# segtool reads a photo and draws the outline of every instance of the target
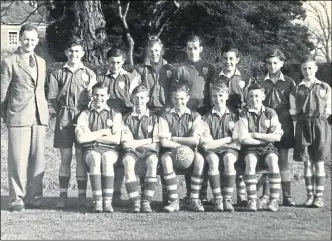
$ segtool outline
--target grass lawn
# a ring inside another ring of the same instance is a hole
[[[52,147],[53,141],[52,127],[48,129],[45,152],[47,163],[47,167],[44,180],[45,196],[43,210],[26,210],[20,213],[12,213],[7,210],[8,196],[7,171],[7,130],[2,124],[1,131],[1,239],[130,239],[197,239],[201,240],[212,239],[218,240],[223,239],[296,239],[300,240],[309,239],[331,240],[331,189],[330,164],[325,186],[325,207],[321,209],[304,208],[299,205],[293,208],[280,206],[279,212],[273,213],[262,210],[255,213],[248,213],[238,207],[234,213],[214,213],[208,209],[203,213],[194,213],[182,210],[176,213],[168,214],[162,212],[161,193],[161,186],[158,187],[152,207],[156,212],[149,214],[136,214],[128,213],[130,206],[124,189],[124,205],[120,207],[115,207],[115,212],[111,214],[80,213],[76,211],[77,189],[75,181],[75,160],[72,164],[72,178],[70,184],[69,211],[59,211],[55,209],[58,195],[58,182],[59,152]],[[296,203],[301,204],[306,198],[304,185],[302,165],[291,161],[291,165],[294,176],[293,197]],[[185,196],[185,188],[182,177],[179,177],[179,188],[180,198]],[[91,202],[91,189],[88,193],[90,204]],[[208,197],[212,197],[210,191]]]

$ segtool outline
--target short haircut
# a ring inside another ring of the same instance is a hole
[[[118,57],[122,56],[125,60],[126,56],[126,54],[124,50],[118,47],[114,47],[110,49],[107,53],[107,59],[109,59],[111,57]]]
[[[96,88],[97,89],[107,88],[107,92],[108,94],[110,93],[109,90],[109,86],[103,82],[98,82],[92,86],[92,94]]]
[[[149,90],[143,85],[139,85],[135,87],[132,92],[132,96],[133,96],[139,93],[145,92],[149,93]]]
[[[251,90],[257,90],[257,89],[262,91],[264,94],[265,90],[261,85],[260,85],[256,82],[252,82],[248,87],[248,92]]]
[[[39,37],[38,29],[34,26],[30,24],[26,24],[24,25],[20,28],[19,35],[21,37],[25,31],[36,31]]]
[[[176,84],[172,85],[171,89],[171,93],[183,91],[187,93],[189,95],[190,92],[190,88],[185,84],[181,83],[174,83]]]
[[[239,58],[239,50],[236,48],[229,46],[225,46],[222,50],[222,54],[230,52],[234,52],[235,53],[237,58]]]
[[[229,93],[230,92],[228,87],[223,83],[216,83],[212,85],[210,89],[211,94],[213,92],[211,91],[220,92],[225,92]]]
[[[83,41],[81,39],[74,37],[75,38],[71,38],[66,45],[66,49],[70,48],[74,46],[81,46],[83,49]]]
[[[285,56],[281,50],[277,48],[272,49],[268,50],[268,51],[265,55],[265,61],[266,63],[268,59],[271,58],[276,57],[281,61],[285,61]]]
[[[199,45],[202,46],[202,41],[200,37],[196,35],[190,35],[187,40],[187,44],[189,42],[199,42]]]
[[[147,48],[151,47],[155,44],[157,43],[158,44],[163,48],[163,44],[159,38],[160,37],[158,37],[154,35],[153,35],[149,37],[147,43]]]
[[[301,65],[302,64],[310,62],[313,62],[317,65],[316,59],[312,56],[311,55],[307,55],[303,57],[301,61]]]

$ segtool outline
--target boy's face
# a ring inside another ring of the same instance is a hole
[[[212,89],[211,92],[211,99],[215,107],[219,107],[227,105],[226,104],[226,102],[229,96],[228,92],[227,91],[217,90]]]
[[[274,57],[266,59],[266,64],[265,64],[267,69],[270,74],[276,74],[279,70],[280,72],[281,67],[283,66],[284,62],[282,61],[277,57]]]
[[[155,43],[149,48],[148,52],[148,56],[151,62],[156,63],[158,63],[160,61],[162,48],[160,44],[156,43]]]
[[[83,47],[79,45],[75,45],[75,46],[70,47],[65,50],[65,54],[68,60],[68,62],[73,63],[77,63],[81,62],[83,55],[84,57],[85,52],[83,51]]]
[[[24,52],[28,53],[32,53],[34,50],[39,41],[38,34],[35,30],[31,30],[33,31],[24,31],[20,38],[21,48]]]
[[[135,93],[137,94],[133,95],[133,103],[136,109],[142,109],[146,108],[146,104],[147,104],[149,100],[148,93],[147,91],[142,91],[144,92]]]
[[[318,69],[318,68],[315,62],[309,62],[301,64],[301,71],[305,79],[314,79],[317,71]]]
[[[120,69],[121,70],[124,63],[124,59],[123,56],[119,56],[117,57],[111,56],[113,57],[108,58],[107,63],[108,61],[108,67],[110,71],[111,72],[115,74],[119,73]]]
[[[254,90],[250,90],[248,94],[248,103],[251,108],[255,108],[256,109],[260,107],[261,107],[262,103],[265,98],[265,95],[262,89],[252,89]]]
[[[172,92],[172,102],[174,106],[177,111],[182,110],[184,110],[186,107],[186,105],[189,100],[189,95],[184,91],[178,91],[176,92]]]
[[[235,70],[236,66],[239,61],[239,58],[237,57],[235,52],[224,52],[223,55],[222,60],[223,68],[229,71],[231,71]]]
[[[200,54],[203,50],[203,48],[198,41],[194,41],[196,42],[187,42],[187,46],[186,50],[189,61],[196,62],[201,59]]]
[[[94,107],[97,109],[104,107],[106,105],[107,101],[109,98],[109,94],[107,93],[108,89],[106,88],[95,88],[93,91],[92,95]]]

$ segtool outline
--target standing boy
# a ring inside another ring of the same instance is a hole
[[[22,26],[19,32],[19,39],[21,46],[14,54],[4,59],[1,64],[1,116],[5,122],[8,129],[8,172],[9,194],[9,209],[12,211],[22,211],[26,207],[38,208],[41,204],[41,198],[43,194],[43,189],[42,185],[45,169],[45,155],[44,157],[46,134],[46,127],[48,123],[49,114],[47,102],[45,96],[46,65],[44,60],[35,54],[34,50],[39,41],[39,37],[37,29],[33,25],[27,24]]]
[[[98,213],[102,212],[113,213],[112,201],[114,180],[114,164],[118,158],[118,153],[121,136],[122,123],[122,118],[121,114],[108,107],[107,100],[109,99],[108,86],[102,83],[97,83],[92,88],[92,93],[93,101],[91,106],[83,111],[79,116],[77,122],[77,126],[75,130],[76,136],[78,143],[82,144],[83,156],[88,169],[93,197],[93,211]]]
[[[244,158],[239,160],[245,162],[245,179],[247,190],[248,200],[247,211],[257,211],[257,192],[256,187],[257,183],[256,170],[256,166],[263,167],[267,166],[269,170],[270,197],[267,209],[271,211],[278,211],[278,204],[280,184],[281,180],[278,162],[278,151],[272,143],[280,141],[283,132],[277,115],[274,110],[264,106],[262,103],[265,97],[264,90],[261,86],[256,83],[252,83],[248,88],[248,106],[240,113],[239,124],[239,138],[242,144],[241,151]]]
[[[318,67],[313,57],[306,57],[301,65],[301,72],[304,77],[303,81],[296,86],[291,94],[290,101],[291,105],[290,114],[297,120],[296,125],[295,139],[294,156],[295,161],[304,162],[304,176],[307,195],[307,200],[302,204],[306,207],[315,207],[319,208],[324,206],[323,197],[325,178],[325,169],[324,162],[331,160],[331,127],[327,119],[331,117],[331,87],[326,83],[320,81],[315,77]],[[315,166],[315,172],[312,170]]]
[[[150,213],[152,210],[150,205],[152,198],[153,198],[157,183],[157,171],[159,148],[159,137],[157,137],[158,131],[158,117],[147,109],[147,104],[149,101],[149,91],[144,85],[139,85],[132,91],[134,108],[133,111],[125,115],[123,119],[125,125],[128,129],[127,133],[121,137],[122,146],[125,150],[122,161],[124,166],[127,192],[129,197],[132,202],[132,212],[136,213],[141,211],[145,213]],[[138,191],[138,186],[135,171],[135,166],[136,162],[143,162],[143,166],[146,168],[142,200],[141,202]]]
[[[235,184],[235,163],[238,158],[238,152],[240,149],[240,144],[237,139],[238,133],[238,115],[230,111],[226,106],[229,95],[229,88],[224,84],[217,83],[211,86],[211,99],[214,106],[203,118],[205,129],[200,140],[200,145],[203,149],[204,157],[208,164],[208,174],[211,187],[214,197],[214,211],[234,211],[232,199],[233,188]],[[222,174],[223,178],[220,178],[221,176],[219,170],[219,166],[222,166],[224,171]],[[223,180],[223,190],[221,190],[221,179]]]
[[[164,111],[159,119],[160,140],[161,148],[162,146],[161,160],[163,168],[165,182],[168,192],[169,204],[163,208],[167,212],[179,211],[179,201],[177,189],[177,178],[173,168],[173,162],[177,160],[172,159],[172,150],[179,146],[185,145],[193,149],[195,154],[193,163],[194,169],[191,175],[191,186],[190,199],[187,205],[188,209],[198,212],[203,212],[204,209],[199,198],[199,191],[203,180],[202,176],[204,164],[204,160],[201,154],[196,151],[196,148],[199,143],[200,133],[201,116],[196,112],[189,109],[186,105],[190,98],[189,94],[190,90],[185,84],[176,84],[172,86],[171,97],[174,108]]]
[[[283,196],[283,206],[295,206],[295,202],[291,199],[291,173],[288,162],[289,149],[294,147],[294,128],[292,118],[289,112],[290,107],[289,98],[291,92],[295,86],[295,83],[293,79],[283,74],[281,71],[285,58],[284,54],[278,49],[271,49],[265,56],[265,64],[268,71],[267,75],[261,78],[259,82],[261,86],[265,89],[265,99],[263,102],[264,106],[274,109],[276,111],[284,133],[280,142],[273,143],[278,150],[279,154],[279,164],[281,179],[281,184]],[[263,208],[265,206],[269,203],[268,196],[265,192],[259,202]],[[263,190],[267,190],[267,188],[263,188]]]
[[[68,207],[67,196],[69,183],[71,174],[72,148],[75,142],[75,135],[74,128],[78,114],[87,107],[91,99],[91,88],[96,82],[96,74],[82,63],[82,59],[85,53],[83,49],[83,44],[81,40],[74,38],[69,41],[64,52],[67,58],[67,63],[59,69],[52,72],[50,76],[49,93],[49,98],[57,115],[56,120],[56,124],[54,134],[54,147],[60,149],[61,161],[59,171],[60,199],[57,204],[57,208],[63,209]],[[76,176],[78,187],[79,207],[84,207],[85,203],[87,184],[87,171],[82,158],[81,147],[75,144],[76,168]]]

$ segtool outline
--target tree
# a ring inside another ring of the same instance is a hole
[[[315,49],[315,56],[322,57],[329,63],[331,62],[331,38],[332,28],[331,19],[329,13],[330,10],[325,1],[320,1],[313,4],[312,2],[308,2],[309,7],[308,10],[311,14],[311,18],[317,23],[317,27],[309,27],[311,33],[314,39],[316,44]]]
[[[50,14],[54,21],[47,29],[47,36],[50,45],[50,49],[54,51],[53,53],[56,57],[64,59],[64,47],[70,38],[77,37],[83,40],[83,46],[85,53],[85,58],[87,62],[99,65],[104,63],[105,51],[107,44],[107,36],[105,30],[106,22],[101,7],[100,1],[54,1],[54,7],[50,9]]]

